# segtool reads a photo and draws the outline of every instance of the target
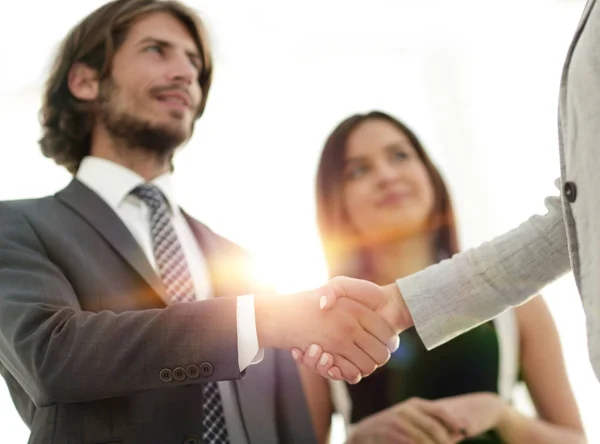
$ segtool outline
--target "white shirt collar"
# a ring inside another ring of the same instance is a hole
[[[76,175],[77,179],[94,191],[116,211],[132,190],[139,185],[146,183],[146,180],[135,172],[123,166],[111,161],[97,157],[91,156],[87,156],[82,161]],[[171,173],[166,173],[157,177],[150,182],[158,187],[163,193],[172,211],[179,212],[178,207],[174,198],[173,186]]]

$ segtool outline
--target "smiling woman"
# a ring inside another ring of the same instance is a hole
[[[474,443],[584,442],[584,435],[578,408],[567,378],[556,328],[542,298],[538,297],[435,348],[427,350],[415,328],[402,332],[400,346],[392,355],[389,362],[358,383],[349,385],[336,381],[329,388],[324,379],[300,366],[318,435],[323,441],[330,427],[331,405],[344,415],[351,433],[348,443],[356,443],[393,438],[393,442],[425,442],[427,437],[444,442],[468,441]],[[317,176],[317,204],[319,228],[331,276],[344,275],[369,280],[384,285],[422,270],[458,253],[456,220],[446,185],[415,133],[399,120],[382,111],[352,115],[340,123],[329,136],[323,149]],[[540,419],[526,419],[511,404],[520,371],[539,409]],[[449,427],[445,411],[464,424],[464,436],[454,435],[456,429]],[[317,353],[312,355],[315,363],[320,357]]]

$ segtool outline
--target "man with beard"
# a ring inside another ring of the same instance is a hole
[[[295,366],[285,351],[317,343],[332,351],[342,369],[357,366],[361,371],[344,375],[354,381],[386,362],[397,343],[395,334],[373,309],[349,299],[340,302],[332,312],[319,311],[319,300],[343,290],[347,282],[334,280],[317,290],[277,298],[256,286],[249,275],[246,255],[240,248],[216,234],[179,208],[171,184],[171,160],[176,148],[192,136],[194,122],[203,112],[211,80],[211,57],[201,21],[192,11],[176,1],[117,0],[100,7],[74,28],[62,44],[46,87],[41,115],[43,129],[42,152],[75,175],[65,190],[41,199],[0,203],[0,368],[17,409],[31,431],[30,444],[121,443],[309,443],[315,440]]]

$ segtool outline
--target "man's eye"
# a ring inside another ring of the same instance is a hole
[[[148,52],[155,52],[159,54],[161,54],[163,53],[163,49],[161,46],[157,45],[153,45],[146,48],[147,53]]]

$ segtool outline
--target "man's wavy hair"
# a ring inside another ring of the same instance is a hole
[[[45,88],[40,116],[43,133],[39,142],[44,156],[54,159],[57,164],[65,166],[72,174],[76,173],[83,158],[89,154],[91,133],[94,122],[94,104],[76,99],[71,93],[68,86],[68,77],[71,67],[80,61],[98,72],[100,82],[110,78],[112,62],[115,54],[126,39],[128,31],[136,20],[148,14],[163,12],[170,13],[184,24],[193,37],[200,52],[203,66],[198,80],[203,94],[196,118],[201,116],[204,110],[212,78],[212,59],[205,26],[199,16],[191,9],[178,1],[170,0],[114,0],[96,10],[80,22],[66,37],[60,47]]]

